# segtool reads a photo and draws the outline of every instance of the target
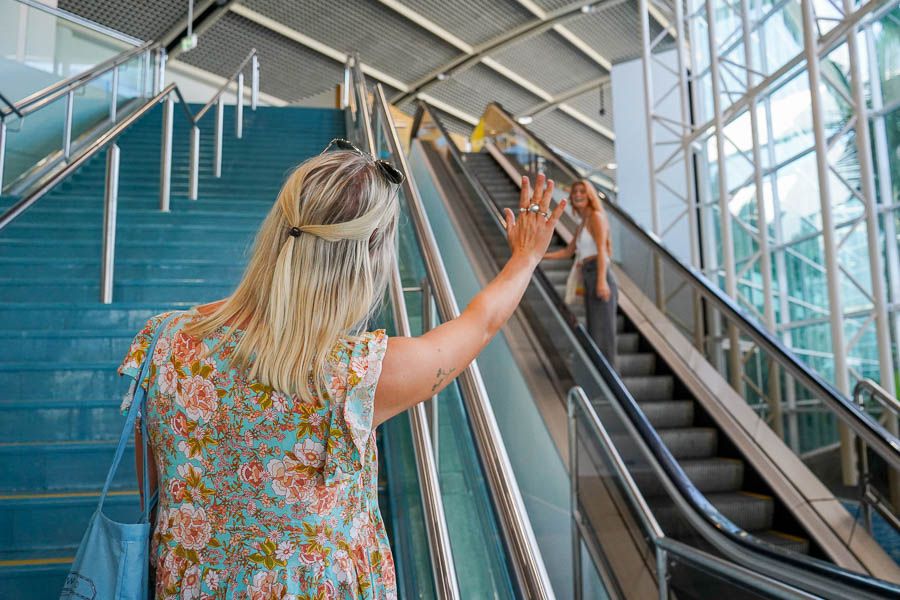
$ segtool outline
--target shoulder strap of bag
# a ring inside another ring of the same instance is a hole
[[[144,358],[135,381],[135,391],[112,463],[99,499],[97,511],[102,510],[103,504],[122,458],[128,441],[131,436],[136,418],[141,411],[146,401],[147,393],[143,386],[149,371],[149,366],[161,333],[166,329],[173,319],[181,313],[172,314],[162,321],[155,332]],[[146,439],[144,439],[144,493],[144,499],[148,498],[147,456]],[[144,516],[149,512],[150,502],[145,500]]]

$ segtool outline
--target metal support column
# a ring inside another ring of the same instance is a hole
[[[66,160],[70,159],[71,151],[74,102],[74,91],[70,91],[66,94],[65,115],[63,137],[63,154]]]
[[[117,208],[119,171],[120,152],[117,144],[113,143],[108,147],[107,156],[104,203],[103,238],[101,265],[101,296],[100,301],[105,304],[110,304],[113,299],[113,294]]]
[[[5,165],[5,160],[7,137],[7,124],[5,119],[0,119],[0,195],[2,195],[3,185],[3,177]]]
[[[199,165],[200,143],[200,130],[198,125],[194,124],[191,129],[190,142],[190,153],[189,157],[190,161],[189,172],[189,193],[188,195],[190,200],[197,200],[198,196],[199,178]]]
[[[757,107],[757,96],[752,96],[749,105],[755,196],[757,212],[758,248],[760,254],[759,263],[762,279],[765,326],[773,333],[777,330],[773,300],[772,269],[771,252],[769,247],[768,218],[764,195],[764,182],[762,174],[762,160],[759,137],[759,121]],[[770,356],[766,361],[768,373],[768,402],[772,427],[781,439],[784,439],[784,421],[782,413],[780,375],[777,362]],[[755,84],[753,55],[754,49],[750,28],[748,0],[740,0],[740,12],[742,28],[746,81],[746,89],[752,89]]]
[[[159,207],[162,212],[169,212],[170,208],[171,177],[172,163],[172,149],[174,106],[174,100],[172,94],[168,94],[164,101],[161,146],[160,175],[160,190]]]
[[[694,69],[687,70],[691,60],[688,47],[689,42],[684,24],[683,2],[678,0],[675,4],[676,45],[680,112],[680,117],[686,131],[690,131],[692,124],[688,75]],[[684,189],[687,214],[691,264],[700,271],[701,266],[699,241],[700,237],[697,209],[697,197],[694,187],[694,178],[693,145],[685,142],[683,136],[682,141],[684,179]],[[698,290],[692,292],[692,311],[694,342],[695,347],[702,352],[704,325],[703,327],[702,300]]]
[[[111,122],[114,123],[117,121],[117,108],[119,81],[119,68],[117,66],[112,69],[111,78],[111,92],[109,116]]]
[[[801,0],[804,47],[806,54],[818,180],[822,225],[826,277],[828,290],[830,323],[834,361],[834,381],[838,392],[849,396],[850,390],[843,326],[843,313],[841,299],[839,270],[829,180],[827,157],[827,137],[825,132],[821,90],[821,80],[815,17],[811,0]],[[844,485],[853,485],[857,484],[855,449],[852,432],[844,425],[839,425],[841,444],[841,462]]]
[[[259,84],[259,65],[258,56],[254,54],[251,59],[251,110],[256,111],[258,106]]]
[[[216,120],[214,142],[214,175],[217,179],[221,177],[223,146],[224,109],[224,104],[221,96],[217,101],[215,118]]]
[[[737,302],[737,292],[732,224],[729,202],[724,136],[724,122],[721,103],[721,77],[719,67],[718,47],[715,28],[715,11],[712,0],[705,0],[705,6],[708,22],[707,31],[710,61],[710,72],[712,88],[718,175],[718,198],[723,265],[725,273],[725,293]],[[740,353],[738,330],[734,324],[729,324],[726,329],[729,342],[728,355],[728,372],[731,385],[743,398],[743,366]]]
[[[243,126],[244,87],[244,74],[239,72],[237,79],[237,91],[235,117],[235,136],[238,140],[242,138]]]
[[[649,196],[651,212],[651,225],[653,233],[659,237],[661,233],[660,215],[656,190],[656,181],[653,124],[653,117],[654,107],[652,77],[652,53],[649,23],[649,11],[648,0],[637,0],[641,21],[642,61],[646,136],[649,183]],[[665,296],[662,266],[660,257],[654,254],[653,259],[654,276],[657,307],[665,313]]]

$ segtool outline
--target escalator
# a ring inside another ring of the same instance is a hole
[[[653,426],[668,449],[700,492],[733,523],[756,538],[803,553],[810,552],[810,542],[799,525],[784,514],[785,506],[778,504],[770,489],[760,484],[760,478],[728,443],[727,436],[713,421],[664,361],[620,309],[617,320],[617,348],[616,365],[623,382]],[[467,153],[462,156],[467,167],[500,209],[518,207],[519,189],[507,173],[490,153]],[[544,261],[541,268],[560,298],[564,297],[566,280],[572,261]],[[650,474],[637,472],[635,477],[649,503],[666,494]],[[477,224],[480,235],[496,237],[496,227],[487,214],[471,202],[468,207]],[[675,535],[685,533],[678,526],[678,514],[666,515],[666,507],[661,507],[655,512],[662,523]],[[502,246],[493,246],[496,251],[493,258],[498,266],[507,258]],[[775,528],[776,510],[780,512],[778,520],[780,529]],[[628,444],[627,438],[621,438],[618,445]],[[633,450],[625,449],[624,455],[634,454]],[[578,304],[579,313],[583,313],[583,305]],[[821,550],[812,549],[821,557]]]
[[[584,387],[591,399],[589,410],[604,424],[641,497],[666,537],[790,585],[826,597],[886,597],[900,593],[897,565],[856,522],[824,483],[825,476],[813,472],[730,385],[727,370],[721,368],[725,333],[736,331],[741,344],[755,343],[772,380],[819,398],[818,408],[865,439],[871,456],[888,472],[898,467],[896,439],[808,370],[691,269],[682,265],[617,207],[607,202],[617,254],[628,258],[613,267],[620,282],[616,370],[612,369],[580,324],[583,309],[566,307],[561,300],[570,264],[547,260],[537,272],[519,310],[525,331],[522,342],[540,355],[558,407],[565,411],[566,392],[575,384]],[[461,153],[433,109],[421,102],[412,130],[411,156],[438,191],[440,207],[429,215],[433,220],[447,216],[473,265],[489,279],[509,255],[499,222],[502,207],[517,207],[520,175],[544,172],[564,187],[578,177],[574,170],[497,106],[489,107],[475,132],[484,136],[482,152]],[[621,490],[611,490],[608,511],[599,500],[574,493],[573,515],[588,524],[593,562],[622,597],[650,597],[659,588],[627,584],[641,579],[633,563],[644,561],[643,575],[659,578],[660,568],[647,553],[646,538],[621,501]],[[574,230],[571,217],[563,217],[555,243],[564,245]],[[665,295],[651,285],[665,285],[670,297],[660,305],[649,298]],[[695,577],[680,593],[689,598],[700,588]],[[587,487],[600,495],[602,477],[598,474]],[[605,530],[625,532],[611,540]],[[723,593],[727,588],[707,588],[708,593]],[[632,553],[630,562],[615,555]],[[612,516],[627,523],[611,525]],[[695,330],[707,328],[705,338]]]

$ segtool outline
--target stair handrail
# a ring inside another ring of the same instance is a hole
[[[848,571],[829,563],[782,549],[758,539],[735,524],[718,510],[693,483],[658,434],[617,372],[609,363],[585,328],[565,303],[541,269],[536,269],[532,278],[561,316],[596,370],[609,388],[634,431],[651,466],[663,483],[669,496],[678,504],[681,511],[708,542],[734,561],[757,560],[758,566],[770,576],[807,589],[811,587],[824,592],[841,588],[844,592],[862,593],[874,598],[886,592],[896,593],[899,589],[884,581]],[[438,110],[419,98],[411,132],[411,140],[416,138],[424,114],[428,114],[446,141],[448,150],[483,205],[494,217],[495,226],[502,232],[502,212],[478,180],[469,172],[456,145],[440,118]],[[808,569],[828,580],[810,579]]]
[[[552,600],[555,595],[516,480],[477,362],[471,364],[458,378],[473,434],[479,452],[489,488],[494,501],[516,579],[525,597],[534,600]],[[442,320],[448,321],[459,316],[460,312],[430,224],[403,149],[382,86],[377,84],[374,91],[374,112],[392,157],[399,162],[401,171],[405,174],[403,189],[410,217],[415,229],[432,294]],[[357,70],[353,89],[366,90],[361,70]],[[357,98],[358,110],[368,112],[368,104],[364,96]],[[374,140],[374,130],[368,129],[363,135]]]
[[[669,598],[669,558],[675,557],[692,564],[703,571],[710,571],[774,597],[785,598],[810,598],[808,594],[792,585],[734,562],[715,556],[667,536],[659,524],[614,443],[611,435],[603,423],[582,387],[574,385],[567,394],[569,474],[579,473],[578,449],[579,439],[579,422],[589,430],[593,441],[598,443],[607,460],[603,463],[620,483],[616,489],[624,493],[626,501],[637,516],[638,524],[655,554],[656,562],[655,577],[659,598]],[[590,539],[592,534],[585,522],[579,501],[579,477],[572,475],[570,486],[571,508],[577,539]],[[574,579],[581,582],[581,557],[575,557]],[[582,414],[585,418],[579,419],[577,414]]]
[[[863,523],[868,533],[873,534],[872,508],[879,513],[886,523],[892,527],[894,531],[900,533],[900,518],[893,509],[891,501],[872,482],[866,442],[861,438],[857,438],[858,447],[857,452],[857,466],[859,474],[859,499]],[[869,396],[881,406],[888,423],[895,423],[900,412],[900,401],[872,379],[864,378],[858,381],[853,390],[854,402],[859,406],[861,410],[865,410],[865,395]],[[898,473],[891,473],[896,478]]]
[[[694,267],[684,262],[669,249],[658,236],[648,231],[620,206],[610,200],[612,191],[600,189],[600,196],[605,208],[617,216],[627,227],[677,271],[724,315],[776,359],[780,366],[784,368],[796,379],[822,399],[840,419],[844,422],[894,469],[900,471],[900,441],[897,437],[859,408],[856,404],[803,362],[780,340],[762,326],[741,306]],[[538,144],[549,152],[553,161],[568,173],[579,173],[536,135],[520,123],[498,103],[491,103],[518,132]]]
[[[100,301],[105,304],[112,303],[116,224],[117,218],[119,159],[118,137],[159,103],[163,105],[159,208],[162,213],[170,211],[172,162],[172,142],[174,111],[174,100],[177,96],[185,117],[191,123],[189,182],[188,196],[190,200],[198,200],[200,121],[212,104],[217,106],[216,116],[214,158],[214,176],[221,177],[224,112],[223,92],[233,83],[237,81],[235,121],[235,136],[240,140],[243,131],[244,69],[251,63],[251,109],[256,110],[258,104],[259,66],[257,51],[254,47],[249,53],[235,73],[222,84],[213,97],[197,114],[193,114],[178,85],[174,83],[164,87],[126,117],[114,124],[89,143],[61,169],[49,175],[0,216],[0,231],[82,166],[104,148],[108,149],[104,201],[103,247],[101,258],[101,272]],[[6,122],[0,119],[0,175],[2,171],[5,144]],[[160,51],[156,81],[162,83],[165,72],[165,52]],[[150,47],[158,47],[157,43],[148,43]]]
[[[7,109],[10,114],[14,114],[21,118],[24,116],[19,110],[14,103],[13,103],[0,92],[0,101],[7,106]]]
[[[460,596],[458,582],[441,491],[435,453],[424,405],[420,403],[408,410],[415,461],[420,488],[423,516],[430,553],[433,581],[437,598],[441,600],[458,600]],[[347,115],[347,136],[362,147],[367,149],[371,156],[378,156],[372,125],[364,77],[360,68],[358,55],[352,54],[345,62],[343,85],[349,85],[341,105]],[[394,263],[389,282],[389,291],[396,335],[412,336],[400,272],[399,265]],[[349,103],[351,96],[355,102],[356,109],[351,116]],[[407,186],[408,178],[403,185]]]

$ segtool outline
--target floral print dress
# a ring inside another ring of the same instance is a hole
[[[330,354],[325,375],[324,397],[311,404],[250,379],[227,364],[237,341],[233,338],[213,354],[219,336],[198,341],[181,330],[198,313],[191,311],[176,316],[161,333],[149,365],[147,423],[149,442],[159,475],[159,503],[151,556],[155,557],[157,599],[329,600],[350,598],[377,599],[397,597],[394,565],[377,501],[377,453],[372,423],[374,395],[387,343],[383,329],[340,341]],[[151,318],[134,340],[118,372],[135,378],[155,331],[168,313]],[[130,406],[130,392],[122,408]]]

